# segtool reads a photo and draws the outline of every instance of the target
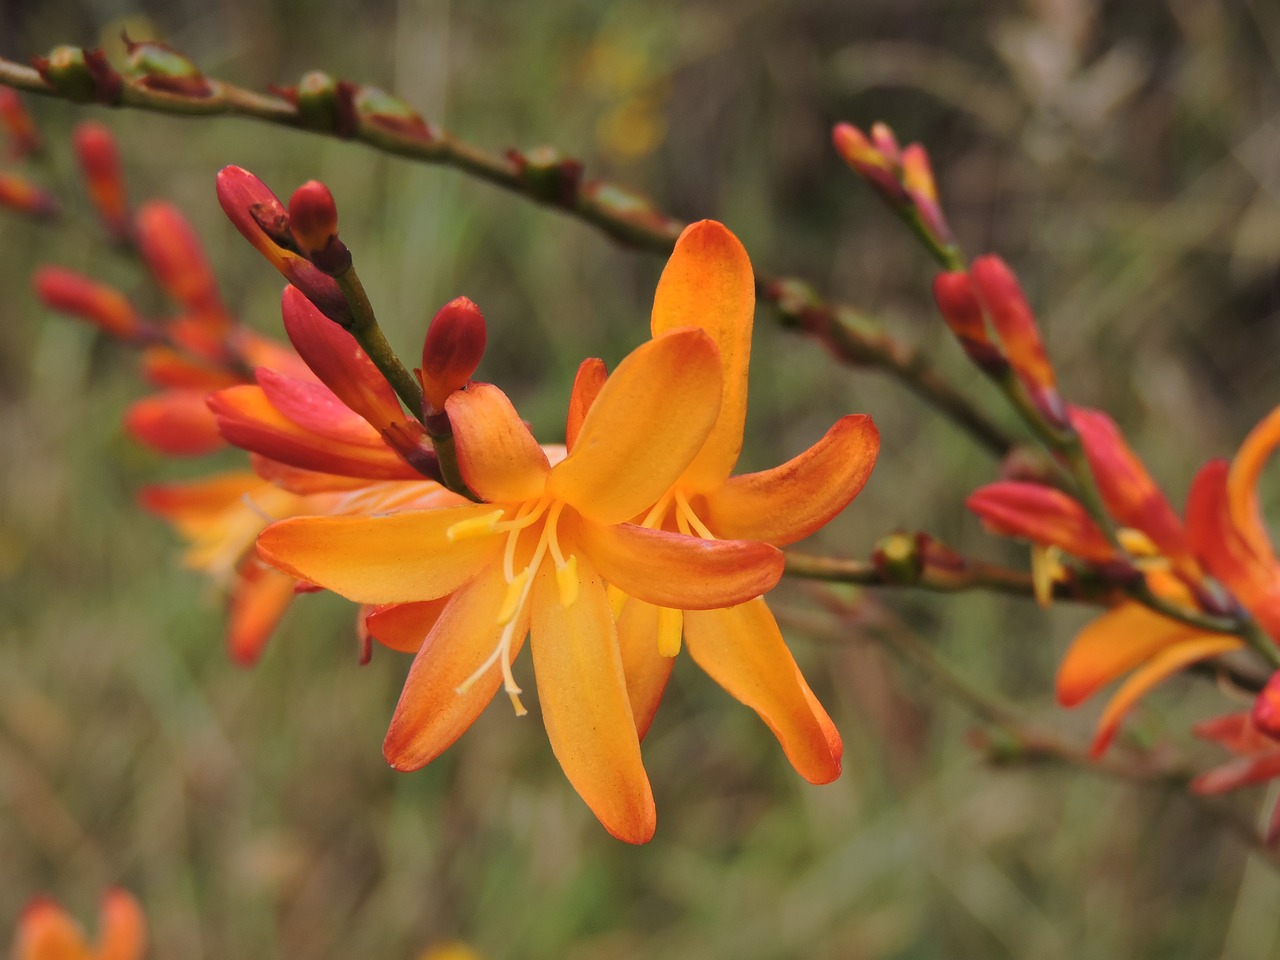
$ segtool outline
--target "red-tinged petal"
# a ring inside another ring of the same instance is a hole
[[[617,637],[603,583],[586,560],[580,557],[577,567],[579,586],[577,599],[567,607],[562,605],[556,576],[551,564],[541,564],[532,589],[531,646],[544,723],[554,753],[571,784],[611,835],[628,843],[644,843],[652,838],[656,825],[656,812],[650,785],[641,760],[639,739],[627,692]]]
[[[685,615],[685,645],[695,662],[736,699],[755,710],[778,739],[793,767],[810,783],[828,783],[840,775],[843,746],[828,716],[808,689],[765,601],[757,599],[732,608],[689,612]]]
[[[1035,388],[1053,390],[1055,386],[1055,375],[1045,352],[1034,313],[1027,302],[1017,278],[1000,257],[988,254],[973,261],[970,271],[970,277],[998,334],[1010,362],[1020,377]]]
[[[1121,721],[1141,697],[1163,680],[1193,663],[1241,648],[1244,643],[1236,637],[1201,633],[1187,638],[1153,656],[1146,664],[1134,672],[1117,691],[1108,703],[1099,722],[1090,753],[1095,758],[1103,754],[1113,739]]]
[[[477,383],[465,391],[454,392],[448,397],[446,408],[455,439],[460,472],[468,487],[484,500],[491,502],[513,502],[535,498],[543,492],[550,467],[546,456],[504,393],[493,384]]]
[[[256,380],[271,405],[289,420],[308,431],[337,441],[378,445],[382,442],[380,432],[346,404],[324,384],[306,380],[290,378],[268,368],[259,368],[255,373]]]
[[[143,508],[156,515],[171,520],[178,520],[186,516],[195,516],[219,512],[241,501],[248,495],[262,487],[262,480],[255,474],[241,471],[214,475],[196,480],[146,486],[139,492],[138,501]]]
[[[323,506],[323,512],[339,515],[376,514],[469,505],[471,501],[431,480],[419,479],[410,481],[388,481],[369,483],[350,491],[333,491],[322,496],[309,498],[318,507]]]
[[[289,345],[258,334],[246,328],[238,327],[229,338],[237,354],[250,369],[266,367],[279,374],[296,379],[311,380],[316,376],[293,348]]]
[[[1240,758],[1198,776],[1189,785],[1191,791],[1200,795],[1216,795],[1247,786],[1269,781],[1280,776],[1280,747],[1272,752],[1253,757]]]
[[[453,594],[420,648],[408,675],[384,742],[384,756],[396,770],[416,770],[433,760],[458,739],[486,707],[503,684],[500,664],[493,664],[482,673],[476,675],[499,643],[505,627],[496,619],[508,586],[501,573],[500,560]],[[511,658],[518,654],[528,630],[529,615],[527,609],[518,614],[512,630]]]
[[[734,477],[706,495],[708,527],[718,536],[733,539],[759,540],[781,546],[792,543],[814,533],[840,512],[863,488],[875,463],[879,448],[879,434],[872,420],[864,415],[849,415],[836,422],[817,443],[787,463],[767,471]]]
[[[1232,750],[1238,750],[1238,745],[1246,741],[1253,733],[1248,712],[1237,712],[1201,721],[1193,726],[1192,732],[1196,737],[1220,743]]]
[[[627,599],[616,625],[628,697],[639,738],[643,740],[651,725],[671,674],[675,658],[662,655],[658,648],[658,607],[632,597]]]
[[[450,543],[447,531],[456,524],[492,513],[492,505],[477,504],[460,507],[414,511],[374,517],[303,517],[280,521],[265,528],[257,540],[259,556],[294,578],[313,582],[359,603],[383,604],[432,599],[451,593],[480,572],[503,549],[501,536],[471,536]]]
[[[110,335],[126,340],[139,336],[144,325],[127,297],[118,290],[95,281],[74,271],[52,266],[38,268],[32,280],[37,294],[47,306],[94,324]]]
[[[457,297],[442,307],[431,321],[424,342],[420,377],[427,409],[432,413],[442,410],[451,394],[463,388],[471,378],[482,359],[487,340],[487,331],[483,316],[476,304],[466,297]]]
[[[597,358],[588,358],[582,362],[577,372],[571,393],[566,424],[566,448],[571,449],[576,444],[577,438],[587,414],[607,380],[607,370],[603,361]]]
[[[258,661],[266,644],[291,604],[295,595],[295,580],[250,556],[239,568],[237,581],[229,597],[227,641],[229,653],[234,661],[243,666],[250,666]]]
[[[1057,701],[1064,707],[1075,707],[1102,687],[1167,649],[1205,634],[1202,630],[1166,618],[1137,603],[1126,602],[1102,615],[1084,627],[1074,639],[1059,668],[1056,684]]]
[[[13,960],[94,960],[87,946],[82,929],[66,911],[50,899],[40,897],[30,901],[23,910],[18,922],[13,951]]]
[[[450,601],[450,596],[432,600],[380,606],[369,613],[364,622],[368,635],[390,649],[415,654],[421,647]]]
[[[113,888],[105,894],[100,906],[100,930],[96,960],[141,960],[146,950],[148,938],[147,923],[141,907],[132,895],[120,888]]]
[[[241,376],[167,347],[151,347],[144,351],[142,359],[142,372],[147,381],[158,387],[190,389],[206,393],[245,382]]]
[[[217,328],[225,328],[230,323],[216,286],[216,281],[202,246],[188,221],[174,205],[165,201],[149,201],[138,210],[135,219],[139,247],[152,274],[169,295],[185,309],[204,318]]]
[[[606,581],[633,597],[661,606],[686,610],[717,608],[738,604],[767,592],[780,580],[784,562],[781,552],[771,545],[755,541],[731,540],[708,540],[624,523],[608,526],[581,519],[575,523],[566,518],[561,522],[571,529],[565,539],[584,550]]]
[[[330,435],[321,435],[301,426],[285,416],[274,406],[260,387],[246,385],[216,392],[209,397],[208,404],[217,419],[218,430],[227,441],[241,448],[302,469],[370,479],[421,479],[422,475],[403,460],[377,437],[363,420],[357,417],[342,424],[354,423],[373,436],[364,442],[342,442],[331,437],[339,428],[329,424]]]
[[[296,467],[276,461],[258,454],[249,454],[256,475],[280,488],[301,496],[324,493],[362,489],[370,483],[369,479],[320,472]]]
[[[632,518],[656,502],[667,491],[695,456],[716,420],[720,403],[720,375],[718,353],[713,342],[702,330],[681,330],[659,336],[635,349],[611,375],[587,415],[572,452],[550,472],[546,491],[563,499],[600,523],[618,523]]]
[[[208,395],[205,390],[169,390],[140,399],[130,406],[124,417],[125,429],[137,441],[169,456],[199,456],[219,449],[225,445],[216,421],[206,403]]]
[[[651,324],[653,336],[688,327],[700,328],[713,338],[719,351],[722,380],[722,398],[718,417],[702,448],[683,474],[683,483],[695,490],[713,490],[731,474],[741,451],[748,393],[748,372],[755,303],[753,272],[747,253],[736,237],[724,225],[707,219],[687,226],[680,236],[662,274],[655,295]]]
[[[286,286],[282,296],[282,316],[287,335],[298,353],[319,379],[346,406],[360,415],[379,432],[406,418],[393,389],[353,336],[326,316],[296,287]]]
[[[1183,525],[1175,512],[1144,466],[1125,441],[1117,425],[1105,414],[1099,411],[1074,407],[1070,409],[1070,421],[1080,436],[1087,459],[1109,513],[1122,525],[1142,531],[1190,580],[1199,576],[1198,566],[1191,555]]]
[[[1045,546],[1057,546],[1082,559],[1097,563],[1106,563],[1115,558],[1115,551],[1081,504],[1061,491],[1038,484],[1010,481],[1003,481],[983,486],[968,497],[965,505],[981,519],[987,529],[1000,535],[1020,538]]]
[[[1241,446],[1232,462],[1227,481],[1227,496],[1231,518],[1242,536],[1258,556],[1270,556],[1273,551],[1258,502],[1257,485],[1262,469],[1280,441],[1280,407],[1277,407],[1252,429]]]

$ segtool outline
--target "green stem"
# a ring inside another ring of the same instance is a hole
[[[423,395],[418,381],[398,358],[379,325],[366,292],[353,266],[334,278],[352,311],[354,321],[348,330],[385,378],[414,417],[421,420]]]

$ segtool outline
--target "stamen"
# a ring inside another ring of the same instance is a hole
[[[664,518],[669,508],[672,498],[673,491],[667,491],[650,510],[640,525],[643,527],[652,529],[659,526]]]
[[[619,588],[612,584],[606,584],[606,592],[612,616],[615,621],[621,616],[625,605],[630,597]]]
[[[1066,578],[1066,570],[1060,561],[1061,551],[1057,546],[1048,546],[1032,545],[1031,560],[1033,587],[1033,592],[1037,605],[1048,608],[1052,602],[1054,583]]]
[[[692,509],[682,492],[678,490],[674,494],[680,513],[691,527],[704,539],[713,540],[717,539],[700,519]]]
[[[568,608],[576,601],[579,591],[579,581],[577,571],[576,555],[570,555],[565,563],[556,565],[556,576],[559,593],[560,603],[563,608]]]
[[[265,522],[270,523],[278,518],[271,515],[255,501],[252,498],[248,492],[241,494],[241,501],[248,509],[258,516]]]
[[[507,624],[512,620],[518,611],[526,593],[531,573],[527,567],[517,575],[509,580],[507,591],[504,597],[497,619],[498,624]]]
[[[492,534],[504,512],[501,508],[489,513],[457,522],[449,527],[445,533],[450,543]]]
[[[683,611],[665,607],[658,607],[657,637],[659,655],[666,657],[675,657],[680,651],[683,623]]]

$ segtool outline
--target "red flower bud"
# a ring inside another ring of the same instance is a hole
[[[42,146],[41,138],[30,116],[26,111],[19,96],[11,87],[0,87],[0,122],[4,127],[10,140],[10,156],[19,160],[40,150]]]
[[[935,300],[946,322],[959,341],[965,352],[975,364],[988,373],[999,374],[1008,367],[1008,362],[999,348],[989,337],[982,307],[968,275],[962,272],[942,273],[934,279],[933,290]]]
[[[336,205],[329,189],[321,182],[313,180],[305,183],[294,191],[289,203],[289,223],[293,237],[301,253],[326,274],[337,277],[351,267],[351,255],[338,237],[338,219]]]
[[[79,124],[73,132],[73,145],[91,200],[112,237],[122,241],[130,235],[130,227],[126,192],[116,140],[110,130],[102,124],[90,121]]]
[[[139,209],[136,220],[139,247],[155,279],[175,301],[209,326],[211,331],[220,331],[229,326],[230,321],[217,290],[216,280],[194,229],[176,207],[166,201],[150,201]]]
[[[1275,739],[1280,739],[1280,671],[1276,671],[1270,679],[1255,701],[1251,714],[1253,724],[1258,730]]]
[[[869,140],[859,129],[848,123],[840,123],[835,126],[832,133],[833,143],[840,155],[851,168],[866,180],[893,206],[899,207],[909,200],[899,178],[897,144],[888,128],[879,123],[872,128],[873,139]]]
[[[61,206],[53,195],[24,178],[15,174],[0,172],[0,207],[6,207],[39,219],[55,219],[60,215]]]
[[[429,416],[443,410],[449,395],[465,386],[477,367],[483,355],[487,336],[484,318],[477,306],[466,297],[458,297],[441,308],[430,324],[424,343],[422,367],[419,374],[424,393],[424,412]]]
[[[47,306],[92,323],[111,335],[125,340],[138,339],[143,332],[143,323],[126,297],[115,289],[96,282],[76,272],[57,267],[47,266],[39,269],[34,276],[34,284],[37,295]]]

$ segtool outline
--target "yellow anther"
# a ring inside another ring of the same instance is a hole
[[[1123,527],[1116,531],[1117,539],[1126,552],[1136,558],[1145,558],[1159,556],[1160,550],[1144,532],[1133,528]]]
[[[556,578],[559,592],[560,603],[563,608],[571,607],[578,597],[579,587],[579,580],[577,570],[576,555],[571,554],[563,565],[556,565]]]
[[[658,652],[665,657],[675,657],[680,651],[683,623],[683,611],[665,607],[658,607],[658,619],[657,628]]]
[[[1033,591],[1037,604],[1042,607],[1048,607],[1052,602],[1054,583],[1066,580],[1067,572],[1060,560],[1062,550],[1055,546],[1045,546],[1033,545],[1031,556]]]
[[[504,514],[500,508],[490,513],[460,521],[450,526],[446,532],[447,539],[452,543],[467,539],[488,535],[493,533],[497,524]]]
[[[622,615],[623,609],[628,599],[628,595],[619,588],[611,584],[606,584],[606,590],[607,596],[612,616],[615,621]]]
[[[530,570],[526,568],[521,571],[510,581],[499,612],[497,620],[498,624],[507,624],[515,617],[525,596],[525,589],[530,577]]]

